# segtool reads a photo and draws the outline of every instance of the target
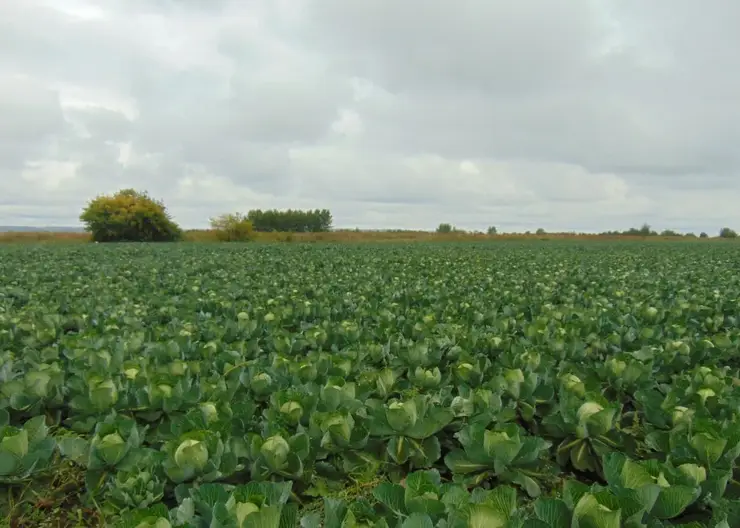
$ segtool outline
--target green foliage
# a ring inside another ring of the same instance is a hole
[[[699,236],[701,238],[708,238],[708,234],[705,232],[701,232]]]
[[[240,213],[229,213],[223,214],[210,220],[210,228],[216,232],[217,238],[222,241],[231,242],[242,242],[254,240],[254,230],[252,222],[245,216]]]
[[[634,227],[622,232],[618,232],[617,234],[622,234],[630,236],[644,236],[642,237],[651,236],[656,236],[657,232],[653,230],[649,224],[645,223],[639,228],[634,228]]]
[[[284,211],[276,210],[258,210],[250,210],[247,215],[247,219],[252,222],[254,230],[261,232],[270,232],[274,231],[285,232],[326,232],[331,230],[333,221],[331,212],[327,209],[305,210],[307,211],[289,209]]]
[[[490,235],[496,235],[498,232],[496,227],[494,226],[489,226],[487,230],[487,234]]]
[[[728,227],[724,227],[719,231],[719,236],[720,238],[731,239],[737,238],[737,232]]]
[[[48,429],[42,416],[31,418],[20,427],[16,427],[8,424],[9,416],[6,410],[0,408],[0,483],[8,484],[27,478],[36,472],[46,469],[51,459],[55,446],[54,440],[47,436]]]
[[[608,231],[601,234],[606,235],[620,235],[637,237],[638,236],[643,237],[654,236],[658,235],[657,231],[653,230],[649,224],[645,223],[639,228],[630,228],[624,231]],[[669,230],[666,231],[669,233],[674,233]],[[675,233],[676,237],[680,234]],[[672,234],[667,236],[673,236]]]
[[[740,265],[733,244],[620,242],[585,246],[571,242],[490,244],[437,243],[409,245],[110,245],[106,246],[0,247],[0,511],[22,512],[27,524],[41,526],[39,517],[30,517],[37,496],[53,496],[56,491],[37,487],[51,477],[76,467],[78,477],[65,477],[77,487],[80,525],[104,518],[109,527],[721,528],[740,526]],[[20,525],[18,512],[6,524]]]
[[[162,202],[151,198],[146,192],[141,192],[131,189],[123,189],[110,196],[102,195],[90,201],[82,213],[80,219],[92,236],[92,240],[98,242],[160,242],[175,241],[182,238],[182,230],[174,223]]]
[[[467,232],[463,229],[459,229],[451,224],[447,223],[441,223],[437,228],[436,233],[440,234],[461,233]]]

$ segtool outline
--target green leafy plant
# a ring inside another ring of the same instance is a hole
[[[309,526],[563,528],[730,528],[740,525],[740,345],[740,270],[733,245],[685,240],[623,241],[593,244],[482,239],[481,245],[453,241],[411,245],[254,244],[240,249],[222,244],[122,244],[0,248],[0,506],[9,525],[70,525],[146,527]],[[263,227],[303,218],[262,212]]]

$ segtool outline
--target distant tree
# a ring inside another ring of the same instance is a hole
[[[248,212],[247,219],[251,221],[255,231],[266,232],[322,232],[331,231],[333,220],[331,212],[327,209],[305,210],[279,210],[275,209],[271,210],[267,210],[255,209]]]
[[[544,235],[546,234],[546,230],[543,228],[538,228],[535,234],[538,235]]]
[[[685,234],[685,237],[690,238],[695,238],[697,237],[695,233],[691,232]]]
[[[497,232],[497,228],[494,226],[489,226],[487,230],[487,234],[490,235],[495,235],[499,232]]]
[[[436,232],[439,234],[448,234],[452,232],[453,230],[453,226],[449,223],[441,223],[437,228]]]
[[[634,227],[620,233],[620,234],[630,236],[640,236],[644,237],[649,236],[653,236],[657,235],[657,232],[653,230],[649,224],[645,223],[638,229]]]
[[[677,232],[670,229],[664,229],[660,234],[661,236],[666,237],[676,237],[681,236],[681,234]]]
[[[719,235],[719,237],[728,239],[729,238],[737,238],[738,235],[737,232],[728,227],[724,227],[720,230]]]
[[[708,238],[708,234],[705,232],[701,232],[699,236],[701,238]]]
[[[90,201],[80,216],[80,220],[85,224],[85,229],[91,233],[93,242],[160,242],[175,241],[182,238],[182,230],[172,219],[163,203],[150,197],[146,192],[140,192],[133,189],[123,189],[112,195],[101,195]]]
[[[253,240],[254,236],[254,229],[251,221],[244,215],[240,213],[228,213],[210,219],[211,229],[215,231],[217,238],[222,241],[233,242],[243,242]]]

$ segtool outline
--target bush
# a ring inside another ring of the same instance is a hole
[[[182,236],[182,230],[172,219],[162,202],[151,198],[146,192],[141,192],[131,189],[123,189],[110,196],[102,195],[91,200],[80,216],[80,220],[85,224],[85,229],[90,232],[93,242],[166,242],[180,240]]]
[[[487,230],[487,234],[490,235],[496,235],[497,233],[497,228],[494,226],[489,226]]]
[[[229,214],[223,214],[217,217],[210,219],[210,224],[212,229],[215,233],[218,240],[229,242],[244,242],[253,240],[255,233],[252,222],[245,216],[240,213],[231,213]]]
[[[720,230],[719,234],[719,238],[737,238],[738,234],[735,231],[728,227],[724,227]]]
[[[451,224],[447,223],[440,223],[436,231],[437,233],[442,234],[447,234],[452,232],[453,231],[453,227]]]

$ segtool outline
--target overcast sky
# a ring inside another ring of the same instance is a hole
[[[213,214],[259,208],[330,208],[339,227],[433,229],[442,221],[472,230],[494,225],[505,231],[531,229],[597,231],[650,224],[659,229],[717,232],[724,224],[740,229],[740,30],[740,2],[734,0],[278,0],[0,0],[0,225],[74,225],[87,199],[131,186],[163,199],[183,227],[205,227]]]

